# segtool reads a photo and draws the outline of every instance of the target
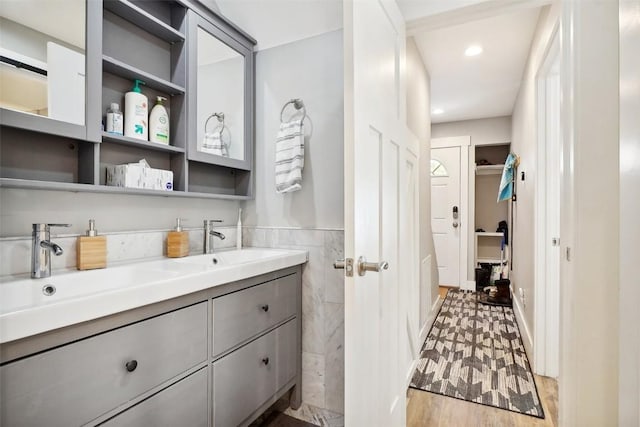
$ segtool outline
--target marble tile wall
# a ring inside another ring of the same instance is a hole
[[[100,233],[107,237],[107,265],[111,266],[123,263],[162,258],[166,253],[166,241],[167,233],[171,230],[151,230],[153,231]],[[22,237],[0,238],[0,276],[28,274],[30,270],[31,248],[31,235]],[[76,265],[76,243],[78,235],[57,234],[52,230],[51,239],[64,249],[63,255],[52,257],[52,270],[74,269]],[[236,227],[227,226],[214,228],[226,236],[225,240],[213,239],[214,248],[231,248],[236,246]],[[203,249],[203,229],[184,229],[189,232],[190,254],[201,254]]]
[[[243,233],[243,245],[248,246],[306,250],[309,254],[309,262],[303,267],[302,284],[302,312],[303,321],[302,356],[303,378],[302,397],[305,404],[324,409],[340,414],[344,414],[344,282],[343,271],[333,269],[333,261],[343,258],[344,246],[344,231],[338,230],[298,229],[258,227],[245,227]]]

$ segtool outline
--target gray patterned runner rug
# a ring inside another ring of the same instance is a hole
[[[544,414],[513,311],[510,307],[493,306],[477,303],[475,293],[468,293],[450,289],[421,350],[421,357],[411,382],[413,388],[542,418]]]

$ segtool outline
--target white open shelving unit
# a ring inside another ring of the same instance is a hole
[[[508,263],[508,252],[505,246],[505,251],[501,251],[501,246],[504,236],[502,232],[475,232],[475,267],[480,263],[503,264]]]

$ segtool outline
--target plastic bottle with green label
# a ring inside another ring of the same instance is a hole
[[[134,86],[131,91],[125,94],[124,127],[124,132],[125,136],[148,141],[148,98],[142,92],[139,85],[145,83],[140,80],[135,80]]]
[[[169,144],[169,119],[167,111],[162,102],[167,99],[157,95],[157,101],[151,112],[149,120],[149,140],[156,143]]]

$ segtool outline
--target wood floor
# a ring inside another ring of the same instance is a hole
[[[558,423],[558,392],[556,379],[536,375],[535,378],[545,415],[545,420],[497,408],[482,405],[415,389],[409,389],[407,396],[407,427],[519,427],[556,427]],[[448,287],[440,287],[439,291],[441,298],[445,298]]]
[[[482,405],[415,389],[409,389],[407,396],[407,427],[524,427],[556,427],[558,418],[557,405],[558,400],[557,383],[553,378],[534,376],[545,414],[545,420],[497,408]]]

